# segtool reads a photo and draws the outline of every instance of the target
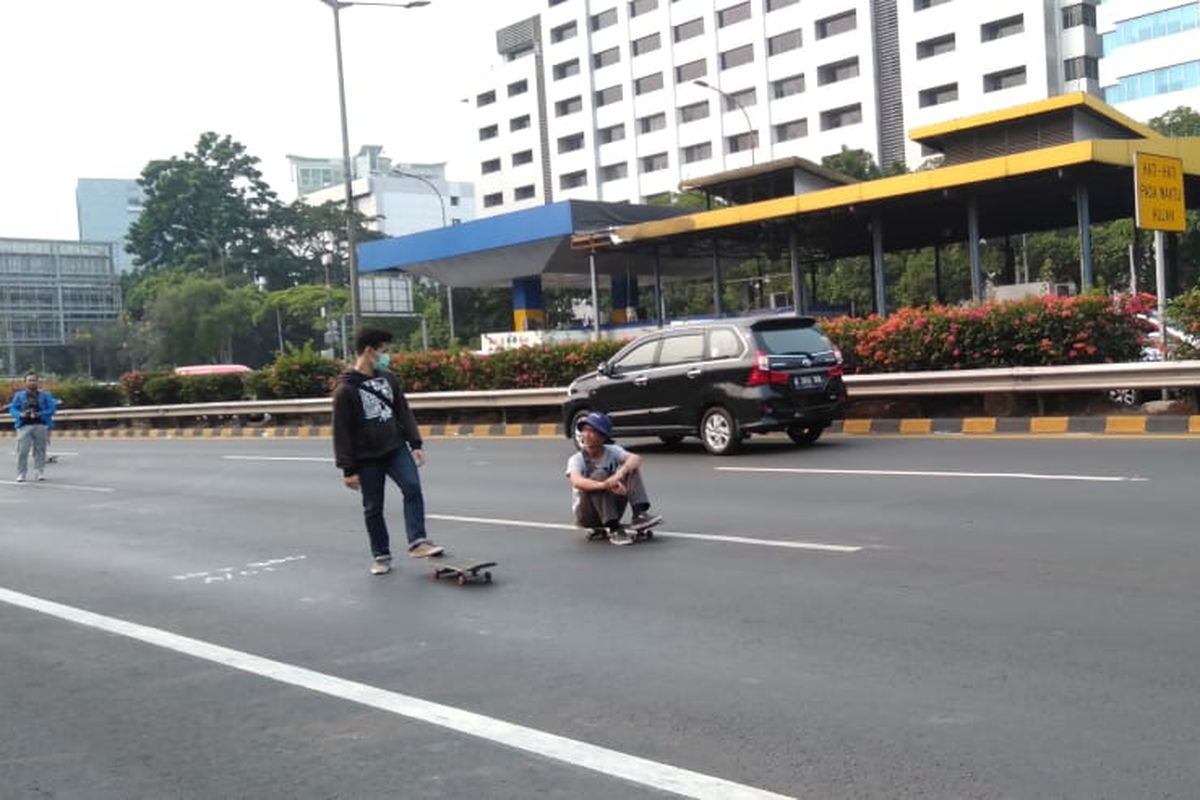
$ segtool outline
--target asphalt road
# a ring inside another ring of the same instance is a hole
[[[651,496],[667,523],[654,543],[622,548],[585,541],[569,522],[565,441],[434,439],[423,474],[432,537],[458,554],[498,559],[493,585],[460,587],[431,580],[429,565],[403,558],[390,576],[372,578],[357,497],[341,486],[325,441],[63,441],[45,484],[0,483],[0,792],[3,798],[334,797],[640,798],[689,794],[723,798],[767,792],[806,798],[1071,798],[1192,797],[1200,784],[1200,542],[1196,522],[1200,441],[1132,439],[828,439],[807,450],[765,441],[730,459],[640,442]],[[394,540],[403,541],[399,491],[388,496]]]

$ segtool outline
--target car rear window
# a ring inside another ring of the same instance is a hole
[[[775,327],[755,329],[754,334],[758,348],[769,355],[799,354],[812,354],[832,351],[832,344],[816,326],[807,325],[791,327]]]

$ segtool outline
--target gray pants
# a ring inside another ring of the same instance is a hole
[[[49,435],[47,427],[42,424],[25,424],[18,431],[17,454],[17,472],[19,476],[27,476],[28,457],[31,447],[33,451],[35,470],[40,473],[45,469],[47,458],[47,446]]]
[[[638,505],[650,503],[641,475],[640,470],[627,474],[623,482],[626,488],[626,495],[621,495],[602,490],[583,492],[578,505],[575,509],[576,521],[581,528],[601,528],[612,522],[620,520],[629,504]],[[588,477],[594,480],[603,481],[609,476],[601,470],[596,470]]]

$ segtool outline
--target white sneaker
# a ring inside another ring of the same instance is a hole
[[[26,475],[22,473],[23,474],[18,474],[16,477],[16,481],[17,483],[21,483],[26,481]]]
[[[391,570],[391,565],[389,561],[383,560],[374,560],[370,568],[370,574],[375,575],[387,575]]]
[[[614,545],[622,546],[634,544],[634,540],[624,528],[616,528],[609,531],[609,542]]]
[[[45,476],[44,471],[39,470],[35,472],[35,479],[38,481],[45,481]]]

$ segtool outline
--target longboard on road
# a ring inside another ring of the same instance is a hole
[[[497,566],[497,561],[458,559],[460,560],[440,561],[434,566],[433,575],[434,579],[449,578],[453,579],[461,586],[469,582],[475,582],[492,583],[492,574],[489,568]]]

